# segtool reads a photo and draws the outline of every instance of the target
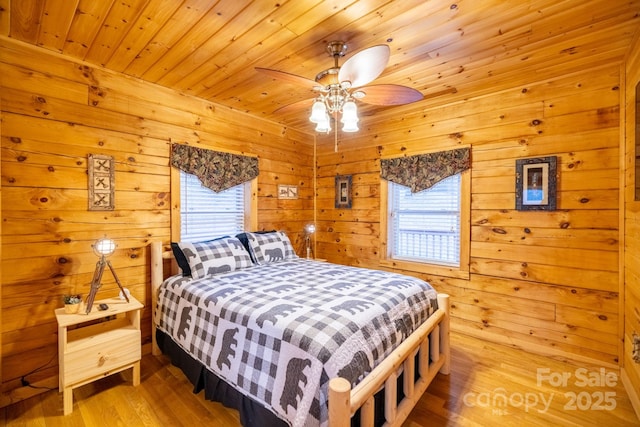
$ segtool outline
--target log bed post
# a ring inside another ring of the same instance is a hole
[[[438,306],[442,308],[445,316],[440,325],[440,338],[441,352],[444,356],[445,360],[439,372],[447,376],[450,372],[450,303],[448,294],[438,294],[437,298],[438,302]]]
[[[157,295],[159,287],[163,280],[163,245],[161,241],[153,241],[150,246],[151,254],[151,299],[152,321],[152,355],[157,356],[162,354],[156,342],[155,311],[157,304]]]
[[[330,380],[329,391],[329,400],[331,403],[329,406],[329,427],[348,427],[351,423],[351,386],[348,380],[338,377]]]

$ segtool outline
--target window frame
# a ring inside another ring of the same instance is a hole
[[[471,200],[470,191],[470,169],[460,173],[460,252],[459,256],[460,266],[450,266],[425,262],[397,259],[391,258],[389,243],[389,227],[391,223],[389,208],[389,182],[381,177],[380,182],[380,264],[385,267],[456,278],[469,279],[470,275],[469,267],[470,263],[470,204]]]
[[[172,196],[171,221],[171,241],[176,242],[181,241],[181,206],[180,175],[181,171],[177,168],[171,167],[170,180],[170,187]],[[244,199],[245,203],[244,214],[244,225],[246,230],[257,230],[257,203],[258,179],[257,177],[252,180],[239,185],[244,185]]]

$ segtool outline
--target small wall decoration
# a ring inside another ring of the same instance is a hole
[[[352,183],[352,175],[341,175],[335,177],[335,208],[345,208],[350,209],[352,206],[352,195],[351,191]]]
[[[298,187],[295,185],[278,185],[278,198],[281,199],[297,199],[298,197]]]
[[[89,192],[88,209],[91,211],[98,211],[113,210],[115,206],[114,203],[114,160],[112,156],[90,154],[88,157],[88,188]]]
[[[552,211],[556,209],[557,171],[557,156],[523,159],[516,160],[516,209],[521,211],[534,210],[539,210]]]

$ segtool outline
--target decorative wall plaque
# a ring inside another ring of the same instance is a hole
[[[88,187],[89,191],[88,210],[98,211],[113,210],[115,206],[114,203],[114,160],[112,156],[90,154],[88,157]]]

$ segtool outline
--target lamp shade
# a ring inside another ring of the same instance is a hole
[[[115,242],[111,239],[106,238],[102,238],[97,241],[93,246],[95,252],[99,255],[107,256],[112,254],[115,250],[116,246]]]
[[[316,100],[313,105],[311,115],[309,119],[312,123],[318,123],[324,122],[327,111],[325,103],[320,100]]]
[[[357,123],[358,119],[357,112],[357,107],[354,101],[347,101],[343,106],[342,113],[342,117],[341,122],[347,124],[345,123],[353,122]]]
[[[328,132],[331,130],[330,119],[327,113],[325,113],[323,118],[321,121],[317,122],[317,125],[315,129],[318,132]]]
[[[316,228],[314,224],[307,224],[304,228],[305,232],[310,235],[311,234],[313,234],[316,230]]]
[[[357,114],[357,107],[354,101],[347,101],[343,107],[341,122],[343,123],[343,132],[355,132],[359,130],[357,123],[359,120]]]

